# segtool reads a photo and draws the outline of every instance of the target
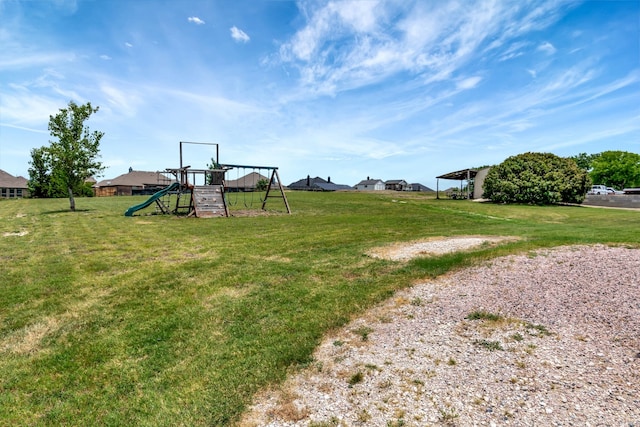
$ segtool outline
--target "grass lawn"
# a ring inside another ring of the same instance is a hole
[[[410,284],[491,257],[556,245],[604,243],[640,247],[640,212],[579,207],[508,206],[437,199],[418,194],[341,192],[337,193],[288,192],[292,214],[205,219],[152,216],[124,217],[127,207],[142,202],[145,197],[124,197],[77,199],[77,213],[68,212],[68,200],[0,200],[0,425],[120,425],[124,426],[227,425],[235,421],[258,389],[283,379],[289,370],[308,364],[313,350],[326,331],[344,324],[355,315]],[[370,258],[363,254],[371,247],[433,236],[471,235],[521,236],[521,240],[493,248],[480,248],[470,253],[415,260],[405,264]]]

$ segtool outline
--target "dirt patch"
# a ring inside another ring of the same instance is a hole
[[[94,289],[85,289],[80,292],[84,298],[69,305],[64,312],[56,316],[47,316],[20,329],[14,331],[0,340],[0,353],[4,352],[22,355],[34,354],[47,350],[43,345],[43,341],[48,337],[57,333],[71,322],[79,321],[88,312],[105,297],[110,293],[105,290],[96,292]]]
[[[260,209],[248,209],[244,210],[229,210],[229,216],[236,217],[249,217],[270,216],[282,214],[284,212],[274,211],[268,211]]]
[[[423,240],[395,244],[371,249],[367,253],[370,257],[398,261],[407,261],[416,257],[441,255],[449,253],[481,247],[495,246],[501,243],[517,241],[519,237],[501,236],[458,236],[456,237],[435,237]]]
[[[7,232],[3,233],[3,237],[10,237],[14,236],[21,237],[26,235],[30,233],[27,231],[21,231],[19,232]]]
[[[59,320],[53,317],[47,317],[42,320],[33,324],[27,326],[21,330],[3,340],[1,344],[0,351],[18,354],[27,354],[36,352],[40,349],[42,340],[48,335],[58,330],[59,326]]]

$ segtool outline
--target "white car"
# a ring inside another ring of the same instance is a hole
[[[592,185],[592,187],[591,188],[587,194],[592,195],[605,195],[609,193],[607,187],[603,185]]]
[[[615,189],[611,187],[607,187],[608,194],[612,194],[615,195],[620,194],[624,194],[624,192],[623,191],[615,190]]]

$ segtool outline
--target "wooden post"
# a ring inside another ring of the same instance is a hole
[[[265,210],[266,203],[270,193],[272,185],[274,184],[274,180],[277,179],[278,189],[280,192],[288,214],[291,213],[289,205],[283,188],[276,168],[274,168],[267,188],[264,200],[262,204],[262,210]],[[281,197],[279,196],[271,196],[274,197]]]

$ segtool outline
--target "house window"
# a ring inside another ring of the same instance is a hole
[[[15,197],[14,193],[14,189],[12,188],[10,188],[9,191],[9,198],[11,198]]]
[[[16,189],[16,197],[22,197],[23,193],[22,195],[22,189]]]
[[[6,188],[2,188],[1,191],[1,196],[2,198],[6,198],[7,196],[7,190]]]

